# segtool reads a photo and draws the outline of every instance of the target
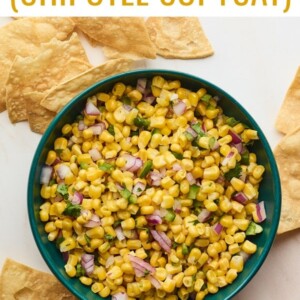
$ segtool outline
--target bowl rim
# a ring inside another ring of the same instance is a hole
[[[147,74],[166,76],[176,76],[183,77],[187,79],[191,79],[205,85],[221,94],[236,106],[256,128],[259,134],[260,139],[269,161],[272,174],[272,180],[274,184],[274,190],[275,194],[274,201],[275,207],[270,232],[257,263],[250,269],[248,276],[235,289],[222,300],[228,300],[238,293],[248,284],[264,263],[271,248],[274,242],[279,224],[281,207],[281,190],[279,173],[273,153],[268,141],[259,125],[245,108],[229,94],[221,88],[210,82],[198,76],[184,72],[166,69],[153,69],[141,69],[124,72],[110,76],[90,86],[78,94],[67,103],[57,114],[51,122],[42,137],[37,147],[31,164],[27,188],[27,212],[31,229],[34,239],[39,251],[47,265],[51,271],[67,289],[71,291],[74,295],[80,299],[84,299],[78,291],[72,288],[71,282],[66,281],[60,272],[50,263],[51,257],[44,243],[43,243],[35,222],[35,215],[33,206],[34,200],[32,194],[36,169],[38,165],[39,158],[42,152],[44,145],[51,135],[53,130],[62,116],[76,103],[96,89],[100,86],[108,83],[112,81],[120,80],[127,76],[135,76],[136,80],[140,74],[140,76]],[[209,300],[212,295],[207,295],[206,299]]]

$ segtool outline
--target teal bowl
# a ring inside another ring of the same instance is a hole
[[[28,214],[31,228],[35,241],[42,256],[50,269],[63,285],[73,293],[78,298],[83,300],[96,299],[101,299],[101,297],[93,293],[90,288],[82,285],[78,279],[74,278],[69,278],[64,271],[64,262],[61,254],[56,247],[54,243],[48,241],[47,236],[44,230],[44,225],[39,219],[39,208],[43,201],[40,196],[40,185],[39,180],[42,167],[46,159],[47,152],[52,148],[55,138],[59,135],[64,124],[71,123],[84,107],[87,98],[101,91],[110,91],[115,83],[120,81],[126,84],[135,84],[136,80],[143,77],[150,78],[156,75],[160,75],[168,79],[179,79],[183,86],[193,90],[197,90],[201,87],[206,88],[209,93],[220,97],[219,104],[227,115],[232,116],[253,128],[257,130],[260,140],[256,142],[251,150],[257,154],[257,158],[259,163],[265,166],[266,170],[263,181],[261,182],[259,199],[265,201],[265,206],[267,215],[267,219],[262,223],[264,229],[262,234],[255,236],[252,240],[257,244],[258,248],[257,252],[249,258],[245,265],[244,269],[233,283],[219,290],[219,292],[213,295],[209,295],[204,299],[211,300],[223,300],[230,299],[246,286],[262,265],[268,254],[275,238],[280,217],[281,201],[281,192],[279,175],[273,154],[267,140],[262,131],[251,115],[233,98],[223,90],[213,84],[202,79],[188,74],[166,70],[152,70],[139,70],[116,75],[99,82],[90,87],[78,95],[61,110],[54,119],[42,137],[34,156],[30,171],[28,185]]]

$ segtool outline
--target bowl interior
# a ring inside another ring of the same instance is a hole
[[[80,299],[94,299],[95,295],[91,292],[90,288],[82,285],[78,279],[71,279],[65,274],[64,267],[64,263],[61,255],[54,243],[48,241],[47,235],[44,231],[44,225],[39,219],[39,207],[43,202],[40,196],[40,186],[39,181],[41,169],[46,158],[48,150],[52,148],[55,138],[59,135],[64,124],[72,122],[84,107],[87,98],[100,91],[109,92],[115,83],[121,81],[127,84],[133,84],[139,78],[151,78],[156,75],[160,75],[168,79],[179,79],[183,86],[195,91],[202,87],[206,88],[210,94],[221,97],[219,104],[227,115],[232,116],[258,131],[260,140],[256,142],[251,150],[257,154],[257,158],[259,163],[265,166],[266,170],[263,181],[260,186],[260,190],[259,201],[265,200],[267,219],[263,224],[264,229],[263,233],[250,239],[257,244],[258,248],[257,252],[249,258],[243,270],[233,284],[219,290],[218,294],[206,296],[207,300],[223,300],[230,299],[248,283],[258,270],[264,261],[270,249],[276,234],[279,221],[281,202],[281,197],[280,182],[277,167],[270,147],[262,131],[254,120],[238,102],[225,92],[216,86],[202,79],[186,74],[178,72],[163,70],[140,70],[125,73],[108,78],[92,86],[73,99],[54,119],[40,141],[33,160],[30,172],[28,187],[28,210],[30,223],[34,238],[43,257],[50,269],[63,284]]]

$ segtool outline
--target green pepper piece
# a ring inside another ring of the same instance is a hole
[[[241,122],[237,121],[234,117],[230,117],[226,119],[226,124],[230,126],[230,127],[234,127],[236,125],[240,123]]]
[[[105,172],[111,172],[114,168],[114,166],[108,163],[104,162],[104,163],[98,166],[99,169]]]
[[[186,137],[188,141],[193,141],[194,139],[193,135],[190,133],[186,131],[185,133],[184,131],[184,134]]]
[[[189,254],[189,250],[186,244],[182,244],[182,254],[184,255],[188,255]]]
[[[195,185],[190,186],[190,189],[187,197],[188,199],[192,199],[192,200],[196,199],[198,192],[200,188],[198,185],[194,184]]]
[[[136,117],[134,120],[134,125],[138,127],[139,128],[148,128],[150,124],[150,121],[140,117]]]
[[[250,161],[249,155],[249,151],[248,150],[244,150],[241,154],[241,158],[240,163],[243,165],[249,165]]]
[[[111,135],[115,136],[115,130],[113,125],[111,124],[110,124],[107,129],[107,130]]]
[[[209,102],[212,97],[210,94],[206,94],[202,96],[201,99],[203,102],[208,103],[209,103]]]
[[[125,189],[119,191],[120,194],[124,199],[129,200],[130,196],[132,195],[130,191],[126,188],[123,188]]]
[[[156,128],[154,128],[151,133],[152,137],[154,134],[160,134],[161,133],[160,129]]]
[[[139,175],[140,178],[144,178],[148,175],[151,170],[153,165],[152,161],[149,160],[147,161],[146,162],[142,168]]]
[[[261,233],[263,230],[262,226],[261,226],[256,223],[252,221],[249,225],[246,231],[246,235],[255,235]]]
[[[176,215],[172,210],[168,210],[165,216],[166,217],[164,217],[167,222],[173,222],[176,217]]]
[[[171,151],[171,152],[175,157],[176,159],[181,160],[183,159],[183,154]]]

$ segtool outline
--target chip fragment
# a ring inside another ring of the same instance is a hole
[[[6,104],[10,120],[14,123],[28,119],[27,118],[26,106],[24,98],[24,94],[34,92],[44,92],[56,85],[80,73],[85,71],[91,67],[89,63],[84,49],[76,33],[73,33],[70,39],[65,41],[61,41],[54,39],[49,42],[42,45],[40,53],[34,57],[28,57],[24,58],[19,56],[16,57],[11,67],[6,84]]]
[[[134,61],[127,59],[120,58],[122,59],[110,60],[79,75],[69,80],[58,85],[50,90],[49,92],[41,102],[41,105],[51,111],[57,112],[63,108],[68,102],[85,89],[108,76],[115,74],[124,72],[130,70],[132,67]]]
[[[32,55],[36,55],[39,51],[41,43],[49,42],[51,39],[55,38],[59,40],[65,40],[74,29],[75,24],[71,19],[58,17],[46,18],[25,18],[13,21],[0,28],[0,60],[1,64],[0,81],[0,112],[5,110],[6,106],[5,99],[5,85],[11,65],[17,55],[24,57]]]
[[[36,92],[32,92],[30,93],[24,94],[24,99],[26,104],[27,116],[29,124],[31,131],[41,134],[43,134],[47,128],[49,124],[55,116],[56,114],[53,112],[48,110],[42,106],[40,104],[41,100],[43,99],[45,95],[44,93]]]
[[[150,38],[155,45],[157,54],[166,58],[174,58],[185,59],[202,58],[213,55],[214,51],[202,28],[198,18],[194,17],[151,17],[147,19],[146,24]]]
[[[280,132],[286,134],[290,131],[295,130],[300,124],[300,66],[297,71],[293,81],[290,86],[287,92],[283,103],[278,114],[275,125],[276,129]]]
[[[41,300],[39,299],[48,300],[77,300],[53,275],[34,269],[11,259],[7,259],[4,264],[0,278],[0,299],[11,300]]]
[[[282,199],[281,216],[278,231],[279,234],[296,229],[300,227],[300,192],[299,194],[300,178],[300,126],[297,129],[287,134],[279,143],[274,150],[274,152],[280,175],[282,194]]]
[[[156,50],[149,37],[148,34],[144,19],[137,17],[74,17],[73,20],[78,28],[94,43],[104,46],[104,54],[109,58],[128,58],[132,59],[149,58],[151,59],[156,57]]]

